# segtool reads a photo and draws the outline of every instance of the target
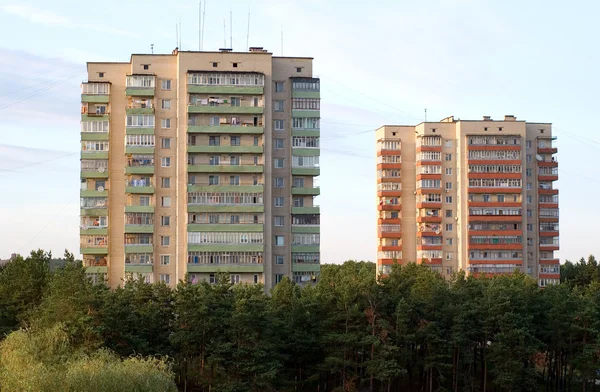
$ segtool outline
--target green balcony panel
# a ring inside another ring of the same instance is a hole
[[[83,216],[93,216],[91,217],[100,216],[108,216],[108,209],[106,208],[99,208],[83,209],[84,208],[80,209],[80,215]]]
[[[260,193],[264,192],[264,186],[262,185],[237,186],[233,185],[188,185],[187,190],[189,192],[239,192],[256,193]]]
[[[190,232],[251,232],[263,232],[263,224],[187,224],[187,231]]]
[[[142,97],[153,96],[155,95],[155,89],[153,88],[147,88],[131,87],[127,87],[126,90],[126,96],[138,96]]]
[[[246,265],[224,264],[198,264],[189,263],[187,266],[187,273],[214,273],[218,272],[239,273],[263,273],[263,268],[262,264],[254,265]]]
[[[320,149],[316,148],[292,148],[292,155],[299,156],[320,156]]]
[[[108,141],[109,139],[109,133],[105,132],[82,132],[81,135],[81,141]]]
[[[246,94],[257,95],[263,95],[264,91],[264,87],[257,87],[235,86],[210,86],[188,85],[188,93],[193,94],[221,94],[242,95]]]
[[[155,207],[153,206],[125,206],[125,212],[138,213],[154,213],[155,211]]]
[[[149,147],[131,146],[127,146],[124,151],[128,154],[154,154],[155,150],[155,147],[151,146]]]
[[[132,225],[126,224],[124,228],[124,233],[153,233],[154,231],[154,225]]]
[[[106,266],[86,266],[88,267],[83,267],[85,268],[85,272],[89,274],[100,274],[98,273],[106,274],[108,271],[108,267]]]
[[[106,228],[89,228],[87,229],[80,229],[80,235],[107,235],[108,233],[108,229]]]
[[[296,187],[292,187],[291,190],[292,195],[310,195],[315,196],[320,195],[320,188],[314,188]]]
[[[86,255],[104,255],[108,254],[108,247],[95,247],[93,248],[80,248],[80,253]]]
[[[292,110],[292,117],[303,118],[319,118],[320,116],[320,111],[316,110]]]
[[[319,253],[319,245],[315,245],[311,246],[307,245],[292,245],[292,250],[291,248],[292,253]]]
[[[291,231],[292,233],[305,234],[319,234],[320,232],[320,227],[318,226],[314,227],[308,226],[292,226]]]
[[[310,168],[306,167],[308,168],[293,168],[291,169],[292,175],[298,175],[315,176],[319,176],[320,174],[320,168]]]
[[[221,252],[230,252],[239,251],[260,252],[264,251],[264,244],[238,244],[234,245],[216,244],[205,245],[205,244],[200,245],[188,244],[188,251],[198,251]]]
[[[261,107],[241,106],[213,106],[203,105],[199,106],[193,105],[188,105],[188,113],[196,113],[219,114],[263,114],[265,108]]]
[[[222,126],[197,126],[189,125],[188,128],[188,133],[197,133],[220,134],[264,134],[264,127],[240,126],[220,125]]]
[[[293,263],[292,266],[292,271],[295,272],[320,272],[320,264],[302,263]]]
[[[155,111],[154,108],[126,108],[126,114],[129,115],[137,115],[150,114],[154,114]]]
[[[82,151],[81,154],[81,159],[92,159],[90,160],[99,159],[108,159],[108,151],[91,151],[87,150],[89,151]]]
[[[297,136],[316,137],[320,137],[320,130],[316,130],[313,129],[309,130],[292,130],[292,136]]]
[[[263,153],[263,146],[213,146],[201,145],[191,146],[187,145],[187,151],[191,153],[257,153]]]
[[[90,114],[82,114],[81,117],[81,121],[105,121],[109,120],[109,115],[107,114],[100,115]]]
[[[109,175],[108,171],[101,172],[95,171],[81,171],[80,174],[81,178],[107,178],[110,176]]]
[[[188,205],[188,212],[247,212],[251,213],[255,212],[259,213],[264,212],[264,205],[248,205],[244,206],[222,205],[217,206],[213,205]]]
[[[320,99],[320,91],[292,91],[292,97],[295,98],[303,98]]]
[[[130,128],[126,128],[126,134],[129,135],[148,135],[156,133],[154,128],[146,128],[132,127]]]
[[[264,170],[263,165],[188,165],[188,172],[215,173],[263,173]]]
[[[149,273],[153,272],[153,266],[151,265],[134,265],[126,264],[125,267],[125,272],[140,273]]]
[[[128,174],[154,174],[155,170],[154,166],[139,166],[137,167],[134,166],[130,167],[126,167],[125,169],[125,173]]]
[[[137,186],[135,187],[131,186],[127,186],[125,191],[126,193],[137,194],[152,194],[155,192],[155,188],[152,186]]]
[[[292,214],[320,214],[320,209],[317,205],[312,207],[292,207]]]
[[[154,249],[153,250],[153,245],[125,245],[124,250],[125,248],[125,253],[153,253]]]
[[[84,103],[108,103],[109,101],[109,95],[89,94],[82,94],[81,97],[81,102]]]
[[[80,190],[80,197],[101,197],[108,196],[108,190],[100,191],[102,192],[98,191],[91,189],[93,190]]]

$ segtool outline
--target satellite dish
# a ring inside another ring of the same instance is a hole
[[[98,172],[103,173],[104,173],[106,169],[104,168],[106,167],[99,167],[98,170]]]
[[[543,162],[543,157],[541,155],[537,155],[536,153],[536,160],[541,162],[542,160]]]
[[[99,192],[103,192],[105,190],[104,187],[100,186],[99,185],[98,190]]]

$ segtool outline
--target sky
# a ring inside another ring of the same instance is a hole
[[[376,261],[375,129],[384,124],[415,124],[424,121],[424,108],[430,121],[453,115],[462,119],[480,119],[485,114],[497,119],[511,113],[521,120],[553,123],[559,151],[560,227],[561,262],[600,253],[600,242],[596,237],[600,213],[595,194],[600,191],[596,157],[600,150],[600,136],[593,122],[599,103],[600,80],[598,43],[600,3],[591,1],[441,0],[360,2],[355,0],[243,0],[206,0],[204,50],[216,50],[224,45],[223,22],[233,12],[233,50],[245,50],[250,9],[249,46],[262,46],[277,55],[314,57],[314,75],[321,78],[321,195],[316,199],[321,208],[321,262],[339,263],[349,259]],[[0,0],[0,201],[0,258],[41,248],[61,256],[65,248],[79,254],[79,125],[80,83],[86,79],[85,61],[128,61],[131,53],[149,53],[153,43],[155,53],[170,53],[176,45],[176,22],[182,22],[182,50],[198,50],[198,1],[107,0],[93,4],[70,0]]]

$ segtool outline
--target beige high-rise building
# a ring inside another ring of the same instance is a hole
[[[125,279],[142,275],[147,281],[162,281],[172,286],[185,279],[214,281],[216,272],[226,271],[235,283],[263,283],[268,290],[286,275],[300,284],[317,280],[320,266],[319,237],[320,210],[312,201],[320,193],[314,178],[319,175],[320,80],[312,76],[312,57],[276,57],[261,48],[250,48],[250,52],[236,52],[226,49],[215,52],[191,52],[174,50],[172,54],[134,54],[128,63],[88,62],[88,81],[82,84],[81,133],[81,252],[89,276],[97,280],[107,280],[110,287],[120,286]]]
[[[533,123],[520,121],[508,114],[503,120],[493,120],[487,116],[480,120],[461,120],[449,117],[437,122],[426,122],[413,126],[383,126],[376,131],[377,149],[378,273],[387,274],[392,264],[414,262],[427,264],[445,276],[451,276],[454,271],[463,270],[470,274],[485,275],[514,272],[517,268],[537,279],[541,287],[559,282],[559,261],[553,253],[559,249],[558,206],[558,190],[552,186],[558,178],[558,163],[554,156],[557,150],[553,143],[551,123]]]

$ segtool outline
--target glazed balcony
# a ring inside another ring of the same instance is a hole
[[[104,235],[81,235],[80,238],[80,253],[86,255],[107,254],[108,252],[108,236]]]
[[[126,115],[133,115],[154,114],[155,112],[153,99],[149,98],[146,98],[128,97],[128,103],[126,109]]]
[[[399,182],[381,182],[377,184],[377,196],[402,196],[402,184]]]
[[[80,221],[80,235],[108,235],[108,216],[81,216]]]
[[[153,75],[128,75],[126,78],[126,97],[153,97],[155,94],[155,85],[156,77]]]
[[[258,114],[262,115],[264,112],[264,103],[261,97],[248,98],[232,100],[229,98],[216,98],[205,96],[199,96],[191,95],[188,107],[188,113],[213,114]]]
[[[386,224],[382,225],[378,225],[378,237],[381,238],[401,238],[402,235],[401,230],[401,225],[399,224]]]
[[[125,234],[125,240],[124,244],[125,248],[125,253],[153,253],[153,234]]]
[[[141,178],[137,179],[130,179],[126,181],[126,188],[125,192],[132,194],[153,194],[155,190],[153,180],[152,178]]]
[[[196,72],[190,71],[187,76],[187,84],[188,93],[193,94],[212,94],[235,95],[263,95],[265,78],[264,74],[251,72],[233,72],[229,73],[209,72]]]
[[[537,153],[540,154],[555,154],[557,153],[556,138],[548,138],[544,139],[538,139],[537,144]]]
[[[558,167],[539,167],[538,170],[538,180],[541,181],[557,181],[558,179]]]
[[[401,148],[401,140],[385,139],[380,139],[377,143],[377,156],[388,155],[399,155]]]
[[[128,157],[127,164],[125,168],[125,174],[154,174],[155,169],[154,162],[154,155],[132,155]]]
[[[81,103],[109,103],[110,87],[110,83],[100,82],[83,82],[81,85]]]
[[[107,265],[107,257],[102,256],[98,256],[84,255],[83,258],[82,263],[84,267],[106,267]]]

